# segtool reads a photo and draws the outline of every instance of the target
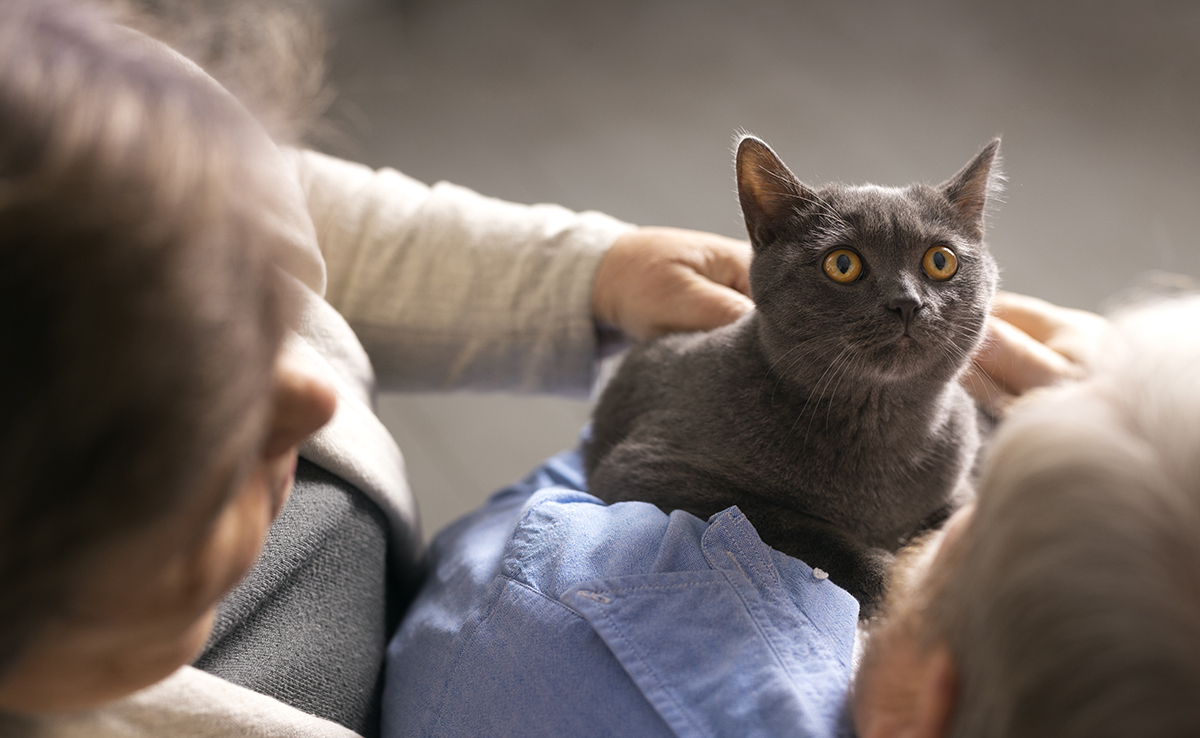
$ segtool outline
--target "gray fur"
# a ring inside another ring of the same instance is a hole
[[[901,540],[941,520],[970,493],[967,477],[979,444],[974,404],[957,382],[981,336],[997,281],[997,268],[982,240],[986,202],[998,179],[998,140],[989,144],[962,171],[938,187],[916,184],[903,188],[833,185],[815,190],[800,183],[764,143],[748,135],[739,142],[737,157],[739,195],[754,251],[750,278],[756,310],[733,324],[713,331],[665,336],[632,349],[598,403],[586,459],[590,491],[606,501],[651,501],[665,510],[681,509],[705,518],[736,503],[769,545],[828,572],[832,580],[856,596],[869,616],[882,594],[887,568]],[[866,268],[851,284],[837,284],[823,271],[824,256],[843,246],[858,252]],[[948,245],[958,257],[959,271],[947,281],[933,281],[922,271],[922,256],[934,244]]]

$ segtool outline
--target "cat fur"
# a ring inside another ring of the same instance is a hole
[[[938,523],[972,495],[968,478],[979,443],[975,405],[958,381],[981,339],[999,270],[983,242],[985,212],[999,185],[999,139],[991,142],[959,172],[937,187],[917,183],[903,188],[833,184],[815,190],[801,183],[765,143],[747,134],[738,142],[736,164],[739,197],[753,250],[749,284],[757,308],[733,324],[712,331],[669,335],[633,347],[596,404],[585,460],[590,492],[608,502],[639,500],[706,518],[736,504],[767,544],[822,570],[859,600],[864,618],[876,611],[895,550],[911,535]],[[824,258],[839,247],[854,250],[865,264],[860,278],[849,284],[838,284],[823,271]],[[934,281],[922,269],[923,254],[933,245],[948,246],[958,258],[958,271],[946,281]]]

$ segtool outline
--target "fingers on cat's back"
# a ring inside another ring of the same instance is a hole
[[[1002,318],[994,317],[989,321],[987,338],[974,359],[976,365],[1002,389],[1012,394],[1018,395],[1035,388],[1052,384],[1065,379],[1077,378],[1080,373],[1079,367],[1071,361],[1019,327]]]
[[[1098,314],[1083,310],[1062,307],[1034,297],[1001,291],[995,297],[992,314],[1024,332],[1031,338],[1043,344],[1076,364],[1087,366],[1101,344],[1109,326],[1109,321]]]
[[[1044,300],[1025,295],[1003,291],[997,291],[993,303],[992,314],[1018,328],[1039,342],[1045,342],[1064,326],[1063,309]]]

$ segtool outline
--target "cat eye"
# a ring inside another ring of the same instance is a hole
[[[839,283],[848,284],[858,279],[862,272],[862,261],[858,254],[848,249],[837,249],[825,257],[824,264],[824,271],[830,278]]]
[[[924,270],[931,279],[938,281],[945,281],[954,276],[957,271],[958,265],[957,258],[953,251],[944,246],[934,246],[927,250],[922,261]]]

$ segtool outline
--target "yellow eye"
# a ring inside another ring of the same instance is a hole
[[[860,257],[853,251],[846,249],[837,249],[829,254],[824,261],[824,270],[829,277],[839,283],[845,284],[850,283],[858,279],[862,271],[862,262]]]
[[[928,276],[934,280],[939,281],[947,280],[954,276],[957,271],[958,265],[957,258],[953,251],[943,246],[935,246],[927,250],[922,261],[923,267]]]

